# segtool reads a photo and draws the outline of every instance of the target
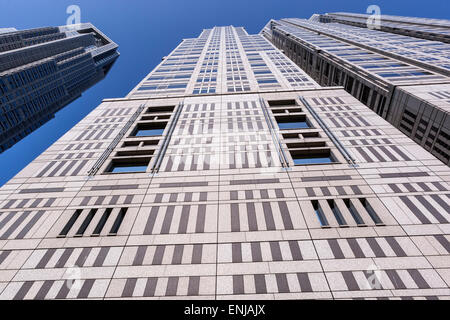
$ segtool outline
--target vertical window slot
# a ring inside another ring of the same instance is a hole
[[[361,198],[359,199],[363,206],[364,207],[371,218],[376,225],[384,225],[384,224],[375,211],[369,203],[367,199],[363,198]]]
[[[334,200],[327,200],[330,207],[340,227],[348,226],[346,221],[339,209],[335,203]]]
[[[83,236],[84,233],[95,215],[95,214],[97,211],[97,209],[91,209],[89,213],[86,217],[75,235],[75,236],[79,237]]]
[[[75,211],[75,212],[69,220],[59,235],[59,237],[63,237],[67,236],[67,235],[70,230],[81,214],[82,213],[82,209],[79,209]]]
[[[317,200],[313,200],[312,203],[314,210],[318,218],[321,227],[329,227],[329,224],[324,213]]]
[[[116,235],[122,223],[128,208],[121,208],[121,209],[110,231],[109,235]]]
[[[358,226],[365,226],[365,224],[362,218],[351,201],[350,199],[344,199],[344,202],[353,218],[355,222]]]
[[[103,214],[96,227],[93,232],[92,236],[99,236],[103,229],[108,219],[111,214],[112,210],[112,208],[107,208]]]

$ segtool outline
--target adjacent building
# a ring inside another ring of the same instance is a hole
[[[0,189],[0,299],[260,299],[446,299],[450,298],[449,234],[450,168],[340,87],[322,87],[261,35],[250,35],[242,28],[229,26],[206,29],[196,38],[185,39],[126,97],[106,100]]]
[[[383,31],[349,25],[338,19],[327,18],[328,16],[315,15],[308,20],[295,18],[270,21],[260,33],[279,48],[309,75],[322,86],[343,86],[345,90],[396,127],[446,164],[450,163],[449,141],[450,135],[449,101],[450,95],[450,44],[438,41],[423,39],[407,35],[395,34]],[[382,17],[381,26],[386,22]]]
[[[414,37],[450,43],[450,21],[443,19],[437,19],[410,17],[395,16],[389,15],[380,15],[376,22],[379,23],[379,28],[380,30]],[[373,18],[373,15],[342,12],[337,12],[335,13],[329,13],[321,15],[315,15],[314,18],[319,22],[326,22],[324,23],[335,22],[360,27],[367,28],[370,23],[368,25],[368,19]]]
[[[12,28],[8,29],[0,29],[0,153],[9,148],[24,137],[43,124],[53,118],[56,112],[79,97],[82,93],[105,77],[118,57],[117,45],[90,23],[69,26],[41,28],[19,31]]]

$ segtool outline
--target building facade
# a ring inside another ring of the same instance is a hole
[[[380,15],[378,20],[379,24],[379,30],[394,33],[420,38],[450,43],[450,20],[411,17],[407,17],[387,15]],[[315,15],[316,21],[328,23],[335,22],[359,27],[368,28],[367,20],[372,16],[367,14],[362,14],[342,12],[337,12],[335,13],[329,13],[321,15]]]
[[[106,100],[0,189],[0,299],[367,299],[446,299],[450,298],[449,191],[450,168],[428,152],[340,87],[322,87],[261,35],[249,35],[244,29],[229,26],[204,30],[197,38],[185,39],[126,97]]]
[[[117,51],[118,46],[91,24],[88,23],[70,26],[41,28],[19,31],[12,29],[0,29],[0,153],[9,148],[24,137],[43,124],[53,118],[56,112],[79,97],[82,93],[105,77],[119,55]]]
[[[450,44],[348,25],[343,23],[329,22],[314,16],[309,20],[295,18],[270,21],[260,33],[272,42],[322,86],[342,86],[351,94],[446,164],[450,164],[450,122],[449,113],[450,83]]]

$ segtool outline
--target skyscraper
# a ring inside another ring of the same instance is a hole
[[[409,17],[394,16],[390,15],[380,15],[379,24],[379,30],[425,39],[450,43],[450,20]],[[323,22],[327,23],[331,22],[335,22],[366,28],[368,27],[367,20],[371,17],[367,14],[362,14],[342,12],[338,12],[334,13],[329,13],[322,15],[315,15],[318,22]]]
[[[137,298],[267,299],[446,298],[450,296],[448,179],[450,168],[339,87],[322,87],[261,35],[249,35],[244,29],[230,26],[203,30],[197,38],[185,39],[125,98],[107,99],[15,177],[0,189],[0,299]]]
[[[18,31],[12,28],[6,29],[0,29],[0,153],[9,148],[24,137],[55,116],[56,112],[80,96],[86,90],[104,78],[119,55],[117,51],[118,46],[91,24],[83,24],[59,27],[52,27]]]
[[[450,134],[449,102],[450,96],[450,44],[441,42],[365,28],[345,24],[341,15],[321,16],[314,15],[310,20],[300,19],[284,19],[277,21],[271,20],[260,33],[264,35],[322,86],[332,86],[339,85],[355,97],[446,164],[450,164],[449,140]],[[382,15],[381,27],[387,23]]]

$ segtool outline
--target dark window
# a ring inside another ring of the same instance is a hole
[[[331,154],[330,150],[326,149],[324,150],[290,150],[293,160],[295,165],[321,164],[327,163],[331,163],[336,162]]]
[[[369,203],[367,199],[363,198],[358,199],[360,200],[363,206],[366,210],[369,215],[375,224],[380,225],[384,224],[383,223],[372,207]]]
[[[317,200],[313,200],[312,203],[314,210],[321,226],[324,227],[328,227],[329,225],[329,224],[323,211],[318,201]]]
[[[138,124],[131,135],[132,136],[140,137],[147,136],[155,136],[162,135],[166,126],[167,122],[154,122],[152,123],[142,123]]]
[[[137,158],[133,159],[117,159],[113,160],[107,171],[107,172],[114,173],[138,172],[146,172],[150,159],[148,158]]]
[[[299,129],[312,128],[304,115],[295,116],[290,115],[286,116],[276,116],[276,120],[280,129]]]
[[[72,216],[59,235],[61,237],[65,237],[68,233],[74,224],[81,214],[82,213],[82,209],[78,209]]]
[[[89,213],[86,217],[85,219],[76,233],[75,237],[76,236],[83,236],[90,223],[94,217],[97,211],[97,209],[91,209]]]
[[[112,211],[112,208],[107,208],[103,214],[101,218],[93,232],[92,236],[98,236],[102,232],[103,228],[107,221]]]
[[[110,235],[116,235],[125,217],[126,211],[127,213],[127,208],[121,208],[121,209],[110,231]]]
[[[328,203],[336,219],[336,220],[340,226],[347,226],[347,224],[341,212],[335,203],[334,200],[328,200]]]
[[[365,224],[362,218],[356,209],[354,205],[350,199],[345,199],[344,202],[357,225],[364,226]]]

